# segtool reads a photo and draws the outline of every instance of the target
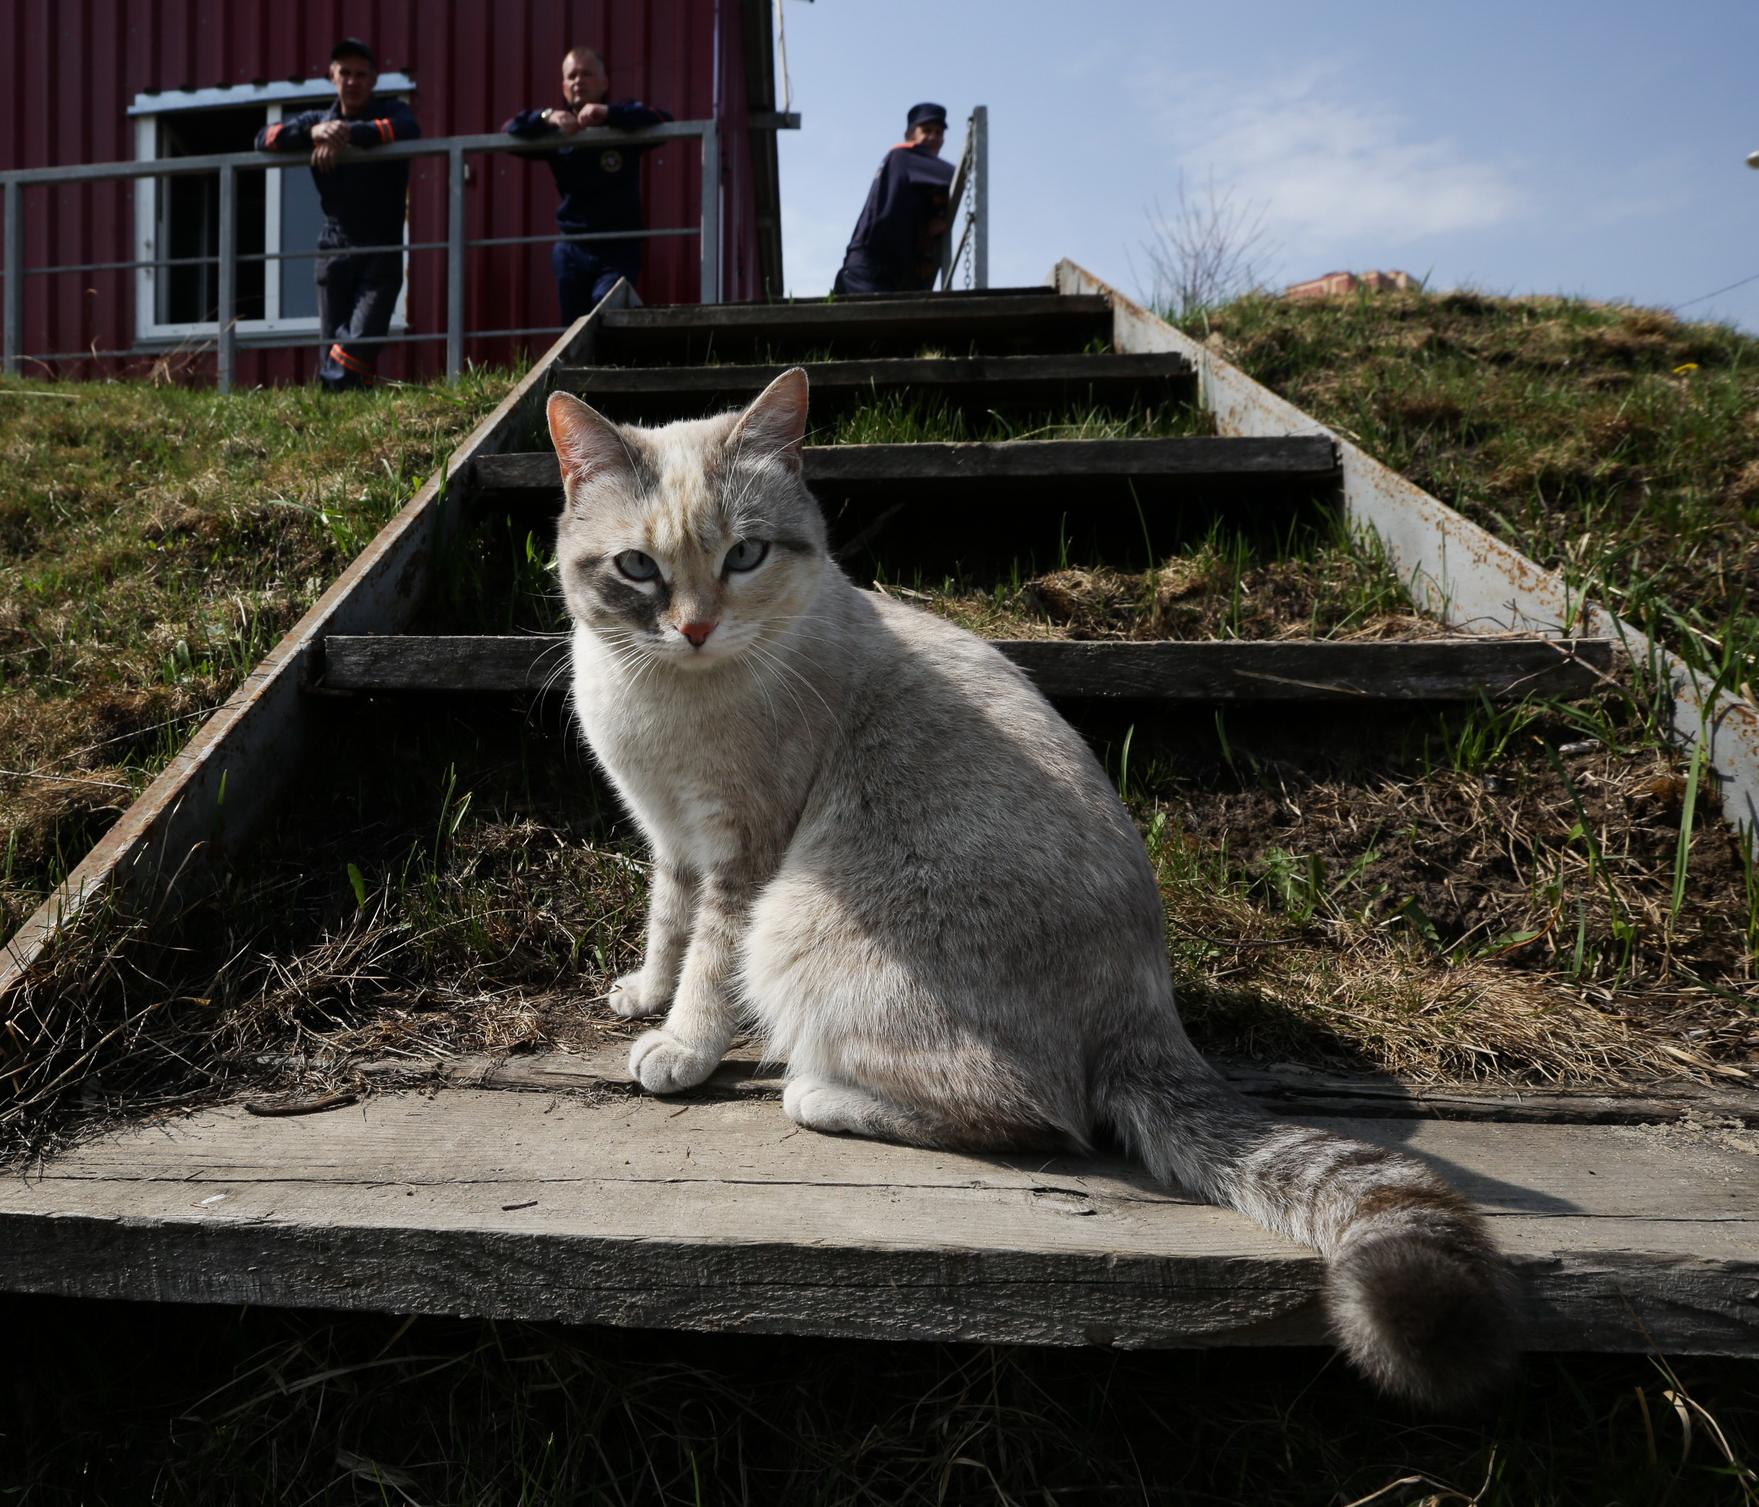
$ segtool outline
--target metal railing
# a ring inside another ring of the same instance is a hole
[[[987,106],[975,105],[968,120],[964,149],[949,190],[948,227],[941,250],[940,286],[943,291],[952,287],[959,267],[964,264],[964,286],[969,289],[986,289],[989,285],[988,253],[987,132]]]
[[[308,154],[247,151],[128,162],[0,171],[0,207],[4,214],[4,241],[0,248],[0,371],[16,376],[25,360],[46,362],[139,357],[160,352],[164,346],[33,354],[22,351],[25,278],[83,271],[159,269],[193,265],[217,267],[215,341],[219,389],[229,392],[234,380],[238,347],[237,268],[241,262],[301,261],[337,253],[317,250],[238,252],[238,173],[243,170],[308,168]],[[700,242],[700,302],[720,300],[719,138],[714,120],[671,122],[633,132],[591,128],[565,139],[570,147],[615,142],[643,145],[691,137],[701,140],[701,204],[699,225],[563,236],[557,233],[468,239],[465,234],[465,158],[469,153],[545,153],[563,143],[556,137],[520,138],[500,133],[425,139],[343,152],[344,160],[374,161],[445,156],[447,160],[447,232],[444,241],[402,242],[380,248],[348,248],[361,251],[446,252],[446,319],[444,332],[402,332],[349,344],[403,344],[445,340],[448,381],[462,374],[465,340],[549,333],[560,327],[469,331],[465,322],[465,273],[467,253],[474,248],[537,244],[564,239],[581,242],[695,236]],[[98,263],[24,265],[23,191],[28,187],[209,174],[218,174],[218,247],[212,254],[189,257],[154,257]],[[316,343],[316,331],[248,337],[249,348],[297,347]]]

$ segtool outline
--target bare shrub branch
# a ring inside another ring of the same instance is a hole
[[[1158,200],[1146,211],[1152,235],[1140,245],[1147,262],[1146,296],[1150,305],[1181,321],[1263,287],[1268,263],[1278,250],[1265,225],[1266,203],[1237,199],[1234,187],[1219,188],[1212,172],[1201,190],[1193,191],[1181,172],[1172,213],[1165,212]]]

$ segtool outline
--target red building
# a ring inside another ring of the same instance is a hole
[[[718,128],[721,298],[750,299],[782,286],[770,0],[368,0],[273,3],[269,0],[14,0],[0,7],[0,46],[11,54],[10,87],[0,105],[0,171],[247,150],[261,124],[335,98],[325,78],[330,47],[343,34],[365,37],[379,53],[382,91],[406,96],[429,138],[493,132],[518,109],[560,102],[560,60],[570,45],[595,47],[608,61],[612,98],[638,97],[684,121],[714,120]],[[26,357],[102,351],[103,357],[21,362],[21,371],[85,377],[173,355],[178,370],[212,371],[215,268],[198,260],[217,246],[218,175],[22,186],[21,351]],[[270,260],[240,260],[236,283],[237,379],[245,384],[306,379],[318,344],[310,261],[272,258],[312,247],[317,202],[305,167],[238,174],[238,252],[271,254]],[[560,323],[547,244],[472,248],[466,260],[466,328],[473,331],[537,330]],[[464,232],[471,240],[553,232],[557,193],[540,159],[484,153],[467,159]],[[406,287],[395,331],[435,337],[447,328],[445,251],[420,248],[447,239],[447,160],[440,156],[412,162]],[[702,212],[700,142],[680,138],[643,155],[648,226],[698,228]],[[700,241],[694,235],[649,241],[641,286],[646,302],[690,302],[699,298]],[[444,368],[443,339],[390,347],[380,367],[387,376],[426,376]],[[543,335],[467,340],[466,359],[502,363]],[[159,257],[190,262],[156,269],[94,266]],[[30,269],[73,264],[84,269],[47,275]]]

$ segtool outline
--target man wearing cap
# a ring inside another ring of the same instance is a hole
[[[379,72],[372,49],[359,39],[345,38],[332,49],[329,76],[337,91],[337,101],[326,109],[306,111],[265,127],[255,139],[258,150],[308,152],[325,220],[319,237],[316,279],[322,343],[317,377],[326,390],[339,391],[371,384],[380,347],[375,342],[387,332],[402,282],[402,255],[409,175],[408,159],[374,163],[343,158],[345,149],[373,147],[418,138],[421,130],[408,106],[398,99],[373,93]]]
[[[920,103],[909,109],[905,141],[889,150],[874,179],[833,288],[836,293],[916,291],[932,288],[938,268],[940,236],[945,232],[949,186],[955,170],[940,159],[946,131],[946,111],[940,104]]]
[[[641,238],[572,240],[567,238],[641,229],[643,222],[641,199],[641,158],[647,145],[601,140],[562,145],[545,156],[561,196],[556,218],[564,238],[555,244],[551,256],[563,321],[568,324],[590,311],[621,277],[634,285],[640,273],[643,245]],[[605,62],[593,48],[574,47],[562,59],[563,106],[523,111],[506,122],[503,130],[519,138],[553,136],[564,142],[590,126],[634,130],[671,121],[670,113],[633,100],[605,103],[610,88]]]

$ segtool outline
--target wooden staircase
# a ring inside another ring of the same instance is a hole
[[[781,1113],[777,1080],[749,1058],[730,1060],[701,1091],[663,1102],[634,1093],[617,1053],[454,1065],[420,1093],[382,1093],[336,1115],[264,1120],[231,1106],[85,1144],[0,1187],[0,1287],[75,1295],[444,1313],[762,1332],[1145,1346],[1320,1342],[1319,1259],[1218,1209],[1182,1199],[1115,1161],[948,1154],[796,1133]],[[1751,1098],[1659,1091],[1624,1110],[1608,1095],[1422,1095],[1393,1083],[1262,1073],[1246,1086],[1302,1120],[1427,1157],[1483,1209],[1525,1283],[1531,1347],[1759,1354],[1759,1184],[1751,1133],[1759,1107]],[[1106,297],[1036,289],[694,309],[602,307],[570,337],[448,479],[454,529],[509,513],[542,520],[560,501],[555,456],[529,445],[545,390],[573,391],[620,420],[657,423],[747,401],[789,363],[806,363],[820,427],[876,401],[932,400],[968,420],[1057,409],[1146,413],[1196,402],[1193,367],[1183,356],[1113,350],[1114,309]],[[809,446],[805,472],[849,558],[882,544],[894,562],[941,535],[1026,537],[1050,524],[1133,540],[1225,509],[1298,513],[1338,491],[1339,449],[1322,433],[1242,438],[1199,433],[1144,438]],[[1439,632],[1418,642],[1004,642],[1050,696],[1072,702],[1423,702],[1580,693],[1615,662],[1608,640],[1535,635],[1459,636]],[[385,632],[330,605],[285,657],[308,703],[398,697],[413,717],[466,696],[531,696],[556,638]]]

